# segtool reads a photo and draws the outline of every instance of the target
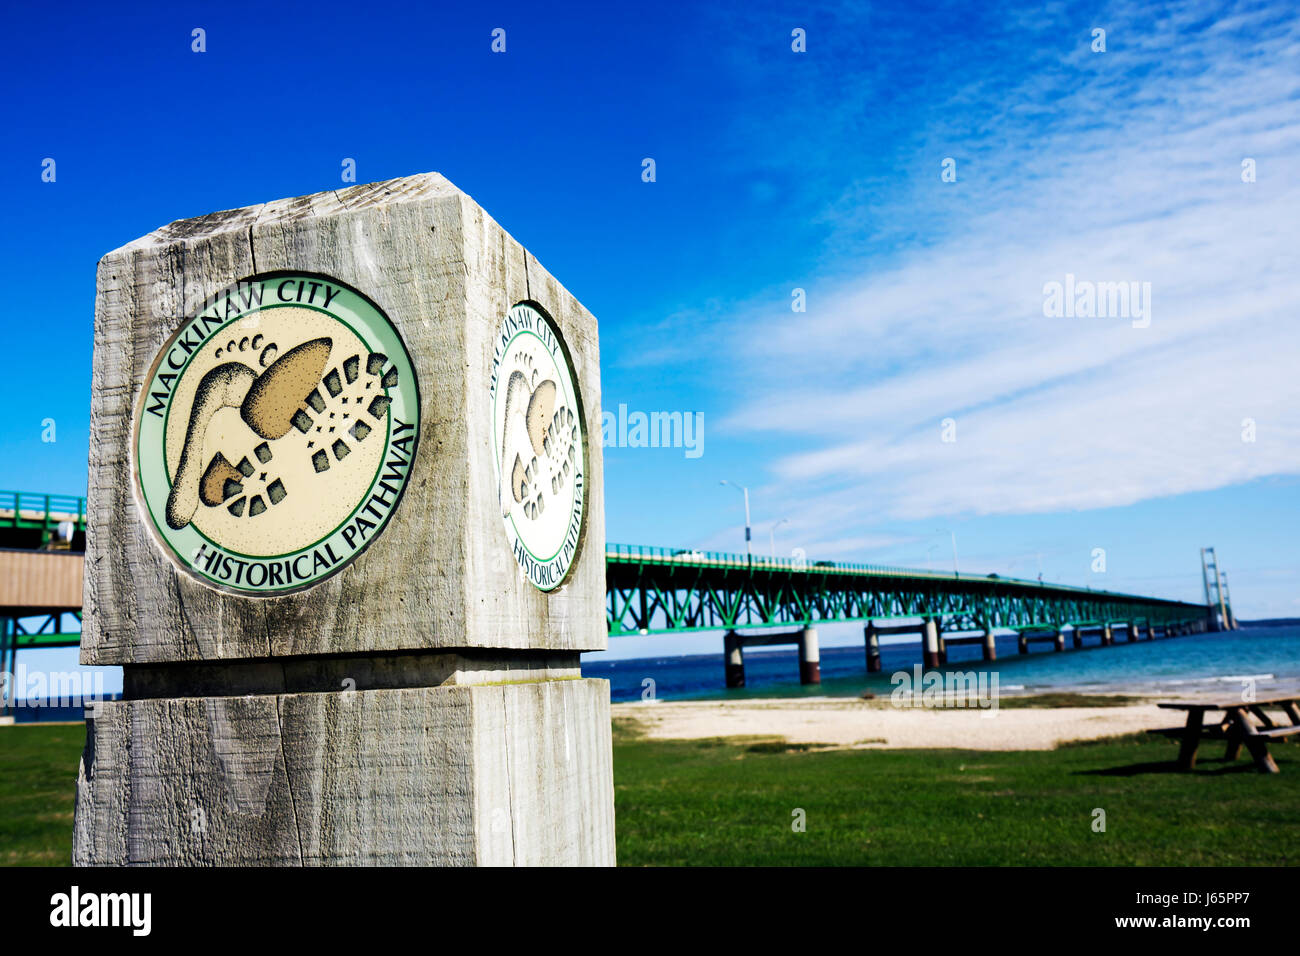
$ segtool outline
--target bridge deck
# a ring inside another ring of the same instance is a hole
[[[59,612],[81,611],[84,553],[60,551],[0,550],[0,616],[14,618]]]
[[[611,634],[785,626],[826,621],[856,621],[935,617],[943,630],[978,630],[986,627],[1023,628],[1131,622],[1158,625],[1197,620],[1205,615],[1204,606],[1150,597],[989,575],[960,574],[887,566],[760,557],[723,553],[611,544],[606,547],[607,620]]]
[[[53,547],[77,551],[84,550],[86,523],[86,503],[83,497],[28,492],[0,491],[0,548],[41,549]],[[58,533],[61,525],[71,534],[62,539]]]

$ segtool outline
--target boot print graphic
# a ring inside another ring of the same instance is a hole
[[[178,466],[166,506],[166,524],[179,531],[193,521],[199,509],[224,507],[235,518],[256,518],[295,494],[313,490],[297,486],[285,474],[285,456],[305,456],[311,469],[293,468],[301,485],[303,474],[323,475],[349,455],[373,430],[385,428],[390,399],[383,391],[398,384],[398,373],[383,353],[353,354],[326,372],[333,344],[330,337],[317,337],[295,346],[276,359],[274,344],[264,345],[260,335],[227,344],[224,357],[238,356],[211,369],[201,379],[193,399]],[[220,411],[235,408],[246,429],[230,439],[228,426],[216,451],[210,450],[210,427]],[[266,365],[259,375],[247,361]]]

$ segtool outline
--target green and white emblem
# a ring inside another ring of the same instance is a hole
[[[132,449],[138,497],[155,537],[178,564],[207,584],[239,594],[269,596],[307,588],[347,566],[385,529],[408,481],[419,434],[420,397],[412,363],[398,332],[378,306],[361,293],[330,277],[305,273],[271,273],[250,277],[217,294],[169,339],[154,362],[137,405]]]
[[[500,325],[495,342],[490,390],[494,430],[493,450],[501,513],[508,542],[516,561],[534,586],[543,591],[553,590],[563,582],[571,566],[581,538],[585,498],[585,440],[580,397],[567,350],[553,322],[533,304],[523,302],[511,308]]]

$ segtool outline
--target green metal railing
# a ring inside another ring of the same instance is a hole
[[[0,491],[0,528],[40,530],[42,545],[49,543],[60,523],[71,522],[75,531],[86,532],[86,498],[76,496],[14,491]]]
[[[1073,592],[1083,595],[1105,595],[1124,599],[1153,600],[1144,596],[1002,576],[994,574],[985,575],[925,570],[904,567],[843,562],[813,561],[791,558],[775,558],[726,552],[701,551],[609,543],[606,547],[606,561],[627,564],[653,564],[740,569],[750,569],[756,572],[785,571],[815,575],[841,575],[904,578],[921,580],[988,584],[992,582],[1019,587],[1047,589],[1057,592]]]

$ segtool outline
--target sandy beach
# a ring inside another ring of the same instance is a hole
[[[1049,750],[1064,742],[1107,737],[1180,724],[1181,715],[1157,708],[1154,702],[1119,706],[1049,708],[1045,707],[1001,708],[996,711],[958,708],[896,708],[879,699],[804,698],[731,701],[643,701],[613,704],[614,719],[631,719],[649,739],[695,739],[742,736],[783,739],[793,744],[824,745],[837,748],[960,748],[984,750]]]

